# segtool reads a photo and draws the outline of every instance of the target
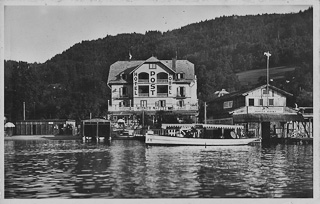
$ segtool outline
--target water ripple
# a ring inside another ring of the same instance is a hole
[[[145,144],[139,141],[114,140],[109,143],[83,143],[79,141],[5,141],[5,198],[131,198],[266,198],[289,197],[313,197],[313,147],[309,145],[279,145],[268,147],[256,146],[222,147],[167,147],[163,146],[146,148]]]

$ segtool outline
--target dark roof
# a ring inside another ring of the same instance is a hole
[[[155,57],[150,57],[150,58],[144,61],[140,60],[130,61],[118,61],[111,65],[110,67],[108,79],[108,84],[111,83],[126,83],[126,81],[117,76],[123,73],[128,74],[132,73],[135,70],[139,68],[142,64],[147,63],[160,63],[162,64],[174,72],[179,73],[185,73],[185,79],[187,80],[191,80],[195,79],[194,66],[195,65],[187,60],[175,60],[176,62],[175,70],[172,66],[172,60],[159,60]]]
[[[233,115],[233,119],[235,123],[256,122],[268,122],[272,121],[277,122],[298,121],[304,121],[304,119],[302,115],[300,114],[240,114],[238,115]]]
[[[252,89],[240,91],[234,92],[227,94],[226,94],[211,101],[209,103],[213,102],[226,101],[226,100],[234,98],[240,96],[244,96],[248,93],[258,89],[264,88],[268,85],[265,84],[265,85],[260,86]],[[276,87],[271,85],[269,85],[269,88],[274,90],[286,96],[292,96],[294,95],[290,93]]]

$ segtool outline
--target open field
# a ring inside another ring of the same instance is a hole
[[[263,76],[266,77],[267,73],[267,69],[258,69],[256,70],[252,70],[241,72],[236,74],[239,80],[241,85],[246,85],[250,83],[253,85],[258,83],[258,79]],[[270,79],[279,79],[284,78],[285,74],[285,73],[294,71],[297,67],[288,67],[282,66],[284,67],[277,67],[269,68],[269,75]]]

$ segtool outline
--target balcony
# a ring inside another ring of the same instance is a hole
[[[122,95],[117,95],[119,96],[114,98],[116,99],[126,99],[130,97],[126,94],[124,95],[120,94]]]
[[[178,99],[182,99],[187,97],[187,96],[183,94],[181,95],[182,94],[177,94],[176,97]]]
[[[132,107],[120,107],[117,105],[109,106],[108,111],[146,111],[161,111],[159,110],[168,111],[198,111],[198,105],[196,104],[192,104],[194,105],[188,105],[182,106],[172,105],[163,107],[155,106],[148,105],[147,107],[136,106]]]

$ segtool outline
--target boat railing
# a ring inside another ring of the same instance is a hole
[[[146,135],[148,131],[152,131],[154,133],[152,134],[161,135],[170,135],[169,130],[165,129],[137,129],[135,130],[134,131],[134,135],[144,136]]]

